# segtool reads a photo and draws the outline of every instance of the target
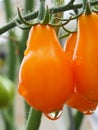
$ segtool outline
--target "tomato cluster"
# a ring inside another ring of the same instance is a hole
[[[31,106],[45,113],[49,113],[57,110],[61,110],[64,104],[66,103],[67,105],[77,109],[82,112],[86,114],[90,114],[96,109],[98,102],[98,79],[97,81],[98,75],[98,47],[96,35],[98,34],[98,17],[95,13],[91,13],[93,14],[87,15],[84,14],[79,17],[78,22],[78,29],[77,33],[74,33],[70,35],[65,44],[64,49],[61,47],[58,40],[54,30],[52,26],[46,25],[38,24],[31,28],[27,42],[27,47],[24,53],[24,57],[20,68],[19,77],[19,85],[18,90],[19,92],[26,100]]]

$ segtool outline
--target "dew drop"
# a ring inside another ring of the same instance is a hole
[[[60,117],[62,114],[62,110],[57,110],[59,111],[55,111],[50,113],[44,113],[46,117],[52,120],[57,120],[59,117],[60,119]]]
[[[93,114],[95,112],[92,110],[87,110],[89,111],[84,111],[83,114],[88,115]]]
[[[26,56],[27,55],[29,51],[26,49],[24,52],[24,56]]]

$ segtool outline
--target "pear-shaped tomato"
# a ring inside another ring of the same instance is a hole
[[[75,90],[74,93],[71,98],[67,100],[66,104],[71,107],[77,109],[85,114],[92,114],[95,109],[96,109],[97,105],[97,104],[92,102],[89,100],[88,100],[79,93],[78,92],[76,89],[78,87],[74,87]],[[77,33],[72,33],[67,39],[65,43],[64,48],[65,53],[69,59],[71,64],[73,64],[73,56],[75,49],[77,38]]]
[[[2,108],[7,106],[13,101],[15,93],[15,87],[14,83],[7,78],[0,75],[0,108]]]
[[[52,26],[39,24],[31,28],[28,40],[27,41],[27,48],[24,53],[25,55],[20,68],[19,77],[19,87],[18,89],[21,95],[24,96],[28,103],[33,107],[37,109],[46,113],[48,113],[57,110],[62,109],[63,104],[65,103],[68,98],[72,95],[73,91],[73,77],[71,69],[69,62],[68,62],[63,50],[60,45],[54,30]]]
[[[87,97],[87,99],[91,100],[97,103],[98,103],[98,37],[97,39],[98,31],[98,15],[96,13],[92,13],[88,15],[86,15],[84,14],[79,17],[78,22],[78,27],[77,42],[73,59],[74,59],[73,66],[74,75],[76,83],[77,91],[83,95],[85,97]]]

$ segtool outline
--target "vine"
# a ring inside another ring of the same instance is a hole
[[[66,5],[61,6],[48,9],[51,11],[49,13],[55,14],[55,13],[67,11],[69,10],[80,9],[84,6],[83,5],[82,3],[78,4],[73,4],[73,0],[72,0]],[[17,26],[16,22],[12,20],[12,21],[1,27],[0,28],[0,34],[2,34],[10,30],[11,29],[12,29]],[[38,11],[34,11],[36,12],[32,12],[23,17],[24,19],[28,21],[32,19],[32,20],[36,18],[37,18],[38,14]],[[92,1],[90,4],[91,6],[98,5],[98,1]],[[15,18],[16,21],[20,24],[22,24],[21,20],[19,18]]]

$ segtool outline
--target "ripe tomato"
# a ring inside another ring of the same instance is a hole
[[[88,100],[79,93],[77,92],[75,92],[71,98],[66,102],[67,105],[73,108],[77,109],[81,112],[85,114],[91,114],[95,111],[93,110],[96,110],[97,104],[92,102],[89,100]]]
[[[62,109],[63,105],[70,96],[72,95],[73,91],[73,77],[71,68],[69,62],[68,62],[63,50],[60,45],[54,30],[52,26],[39,24],[31,28],[28,40],[27,41],[27,48],[24,53],[24,57],[20,68],[19,77],[19,89],[18,87],[19,92],[26,100],[31,106],[37,109],[46,113],[52,112],[56,110]]]
[[[71,107],[79,110],[79,111],[84,113],[85,114],[92,114],[95,109],[96,109],[97,105],[97,104],[92,102],[89,100],[88,100],[76,90],[77,88],[78,87],[74,87],[75,91],[71,98],[66,101],[66,104]],[[75,49],[77,38],[77,33],[72,33],[68,38],[65,43],[64,48],[65,53],[69,59],[72,65],[73,63],[73,56]]]
[[[98,31],[98,15],[95,13],[91,13],[90,15],[86,15],[84,14],[79,17],[78,22],[78,26],[77,43],[73,59],[74,59],[73,66],[74,75],[76,83],[77,91],[86,97],[88,98],[86,99],[92,100],[94,102],[98,103],[98,37],[97,39]]]

